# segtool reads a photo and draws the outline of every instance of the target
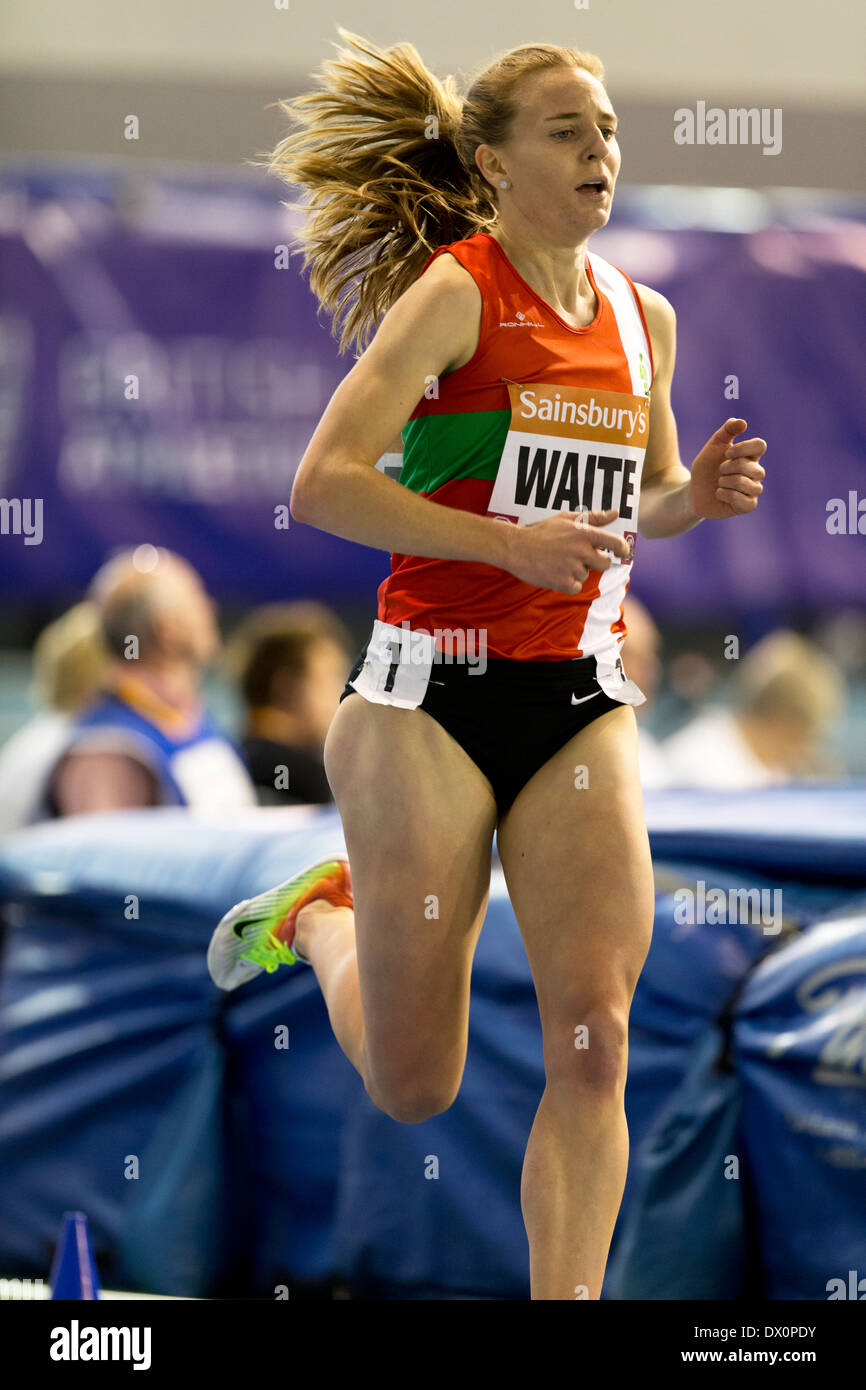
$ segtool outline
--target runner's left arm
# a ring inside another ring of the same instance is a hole
[[[746,419],[730,417],[715,431],[687,469],[680,460],[676,424],[670,397],[676,350],[676,315],[666,298],[648,287],[637,285],[651,335],[656,372],[651,392],[650,429],[641,482],[638,528],[639,534],[648,538],[670,537],[693,528],[701,519],[724,520],[747,514],[757,507],[765,471],[760,461],[767,449],[766,441],[758,437],[733,442],[747,427]]]
[[[642,285],[637,285],[651,337],[655,371],[651,391],[649,435],[641,479],[638,526],[638,533],[645,538],[660,538],[679,534],[693,528],[702,518],[694,513],[690,499],[690,475],[680,458],[676,422],[671,403],[671,387],[676,353],[676,314],[670,302],[658,292]]]

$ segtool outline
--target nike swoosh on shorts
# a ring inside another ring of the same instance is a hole
[[[579,698],[575,698],[572,693],[571,702],[574,706],[574,704],[582,703],[589,699],[594,698],[598,694],[603,692],[599,691],[596,691],[584,697]]]

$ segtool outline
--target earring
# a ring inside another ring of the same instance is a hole
[[[507,189],[509,186],[509,182],[506,178],[500,181],[499,186],[503,189]]]

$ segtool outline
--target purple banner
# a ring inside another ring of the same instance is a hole
[[[291,480],[327,400],[354,358],[341,357],[294,257],[281,269],[279,246],[291,243],[292,218],[279,207],[279,190],[217,189],[153,179],[141,204],[125,201],[108,177],[98,189],[68,175],[38,187],[7,174],[0,183],[0,460],[2,591],[43,600],[78,593],[111,549],[146,541],[175,549],[194,563],[217,598],[251,602],[305,594],[375,604],[375,588],[388,569],[388,556],[286,519]],[[741,416],[767,441],[765,493],[755,514],[725,523],[705,522],[682,538],[638,542],[633,589],[663,617],[865,605],[866,422],[861,371],[866,353],[866,225],[853,219],[816,214],[807,226],[768,226],[746,233],[659,229],[615,212],[612,226],[592,239],[589,248],[669,297],[678,314],[678,361],[672,389],[682,458],[686,465],[726,417]]]

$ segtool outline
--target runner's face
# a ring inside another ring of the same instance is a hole
[[[556,69],[528,80],[521,92],[522,103],[507,144],[498,152],[511,186],[508,196],[517,210],[555,245],[574,245],[608,221],[621,158],[616,136],[617,120],[603,85],[582,69]],[[579,190],[581,185],[603,177],[608,186],[600,192]],[[505,217],[508,209],[499,203]]]

